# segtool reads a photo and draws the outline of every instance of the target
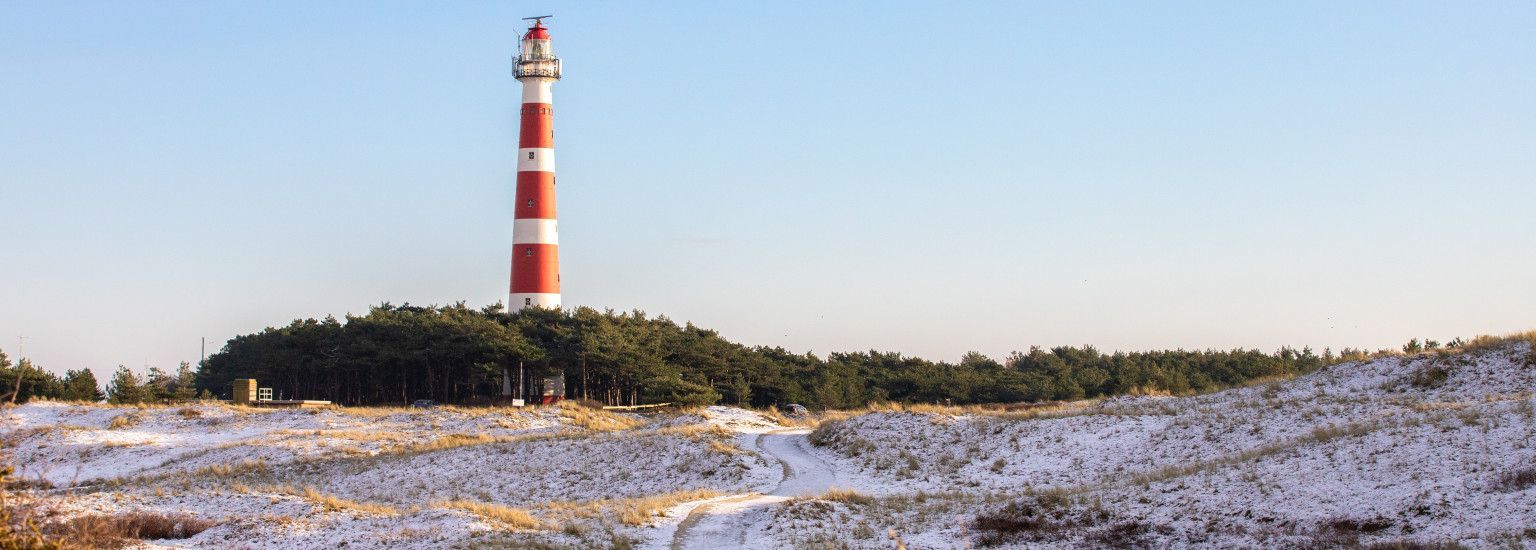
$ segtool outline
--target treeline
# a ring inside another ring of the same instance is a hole
[[[38,398],[63,400],[100,401],[103,397],[94,374],[88,369],[70,370],[60,377],[35,365],[28,358],[22,358],[13,365],[9,358],[4,352],[0,350],[0,402],[21,403]]]
[[[1091,347],[1032,348],[999,361],[971,352],[956,363],[937,362],[885,352],[833,353],[826,357],[790,352],[778,347],[749,347],[727,340],[714,331],[639,312],[601,312],[586,307],[567,311],[532,309],[508,315],[497,306],[476,310],[460,304],[442,307],[380,305],[361,316],[301,320],[232,339],[201,366],[196,375],[196,387],[227,398],[234,378],[255,378],[279,398],[328,400],[347,405],[402,404],[418,399],[467,404],[491,402],[501,395],[505,375],[528,396],[537,397],[541,379],[563,375],[566,396],[617,405],[650,403],[766,405],[799,403],[815,408],[847,408],[882,401],[964,404],[1075,399],[1137,392],[1182,394],[1214,390],[1268,377],[1309,373],[1334,360],[1332,354],[1285,348],[1271,354],[1254,350],[1123,352],[1105,354]]]
[[[43,399],[96,402],[105,401],[116,404],[130,404],[189,400],[201,397],[213,398],[211,393],[198,394],[195,388],[196,372],[188,362],[182,362],[174,374],[152,366],[142,376],[120,364],[104,392],[91,370],[84,368],[68,371],[61,377],[36,366],[28,359],[22,359],[13,364],[4,352],[0,350],[0,402],[22,403],[35,399]]]

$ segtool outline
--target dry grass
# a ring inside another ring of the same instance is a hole
[[[177,414],[187,419],[194,419],[202,417],[202,412],[198,409],[190,407],[185,407],[177,410]]]
[[[171,515],[142,511],[116,515],[89,515],[81,516],[47,527],[47,531],[56,536],[65,548],[121,548],[139,540],[183,539],[194,536],[213,526],[215,522],[186,514]]]
[[[570,423],[588,430],[602,432],[629,430],[643,425],[643,421],[635,418],[599,409],[592,408],[570,401],[565,401],[558,405],[561,416]]]
[[[856,491],[850,488],[845,488],[833,487],[821,495],[815,498],[822,500],[865,505],[873,503],[875,499],[871,496]]]
[[[813,428],[819,425],[820,421],[818,417],[809,415],[798,418],[792,418],[783,414],[776,406],[770,405],[768,408],[759,412],[764,416],[783,426],[792,427],[806,427]]]
[[[253,473],[262,472],[267,469],[267,464],[263,458],[245,460],[234,464],[215,464],[199,468],[193,471],[192,476],[197,477],[226,478]]]
[[[1536,330],[1532,330],[1500,336],[1481,335],[1473,338],[1460,346],[1459,350],[1475,354],[1481,354],[1503,348],[1518,342],[1523,342],[1529,345],[1530,361],[1536,364]]]
[[[685,424],[676,426],[671,426],[639,432],[644,434],[665,435],[680,435],[696,441],[706,438],[719,439],[731,439],[736,434],[725,428],[717,425],[707,424]]]
[[[734,445],[716,440],[711,440],[709,443],[709,447],[714,451],[727,455],[736,455],[744,452],[738,447]]]
[[[539,529],[541,524],[525,510],[492,503],[462,500],[454,500],[441,503],[440,507],[463,510],[472,513],[485,519],[497,522],[518,529]]]
[[[383,451],[389,454],[412,454],[439,451],[473,445],[478,445],[515,440],[513,438],[492,436],[484,434],[450,434],[427,442],[407,443],[390,446]]]
[[[0,467],[0,548],[11,549],[25,549],[52,550],[62,547],[55,537],[46,536],[33,520],[38,514],[35,503],[31,500],[18,498],[12,492],[9,477],[13,471],[10,466]]]
[[[646,525],[667,509],[685,502],[716,497],[720,495],[718,491],[707,489],[692,489],[644,497],[624,499],[605,499],[581,502],[554,502],[545,504],[544,508],[556,517],[569,518],[592,518],[610,515],[625,525],[636,526]]]
[[[398,509],[384,504],[356,502],[320,492],[312,487],[306,486],[299,491],[286,486],[272,487],[272,492],[288,494],[299,496],[314,504],[321,506],[329,511],[354,511],[369,514],[389,516],[396,516],[401,513]]]
[[[121,429],[131,427],[137,424],[141,419],[138,414],[130,413],[125,413],[113,417],[109,422],[108,429]]]
[[[311,430],[302,430],[282,429],[270,432],[275,435],[292,435],[321,437],[335,439],[342,439],[357,442],[390,441],[398,441],[406,437],[400,433],[392,432],[349,430],[334,429],[328,430],[321,429]]]

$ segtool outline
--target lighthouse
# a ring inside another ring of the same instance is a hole
[[[510,289],[508,309],[513,312],[529,307],[559,308],[561,302],[555,191],[555,168],[552,120],[552,86],[561,76],[561,60],[552,53],[549,30],[541,24],[548,16],[526,18],[535,21],[522,38],[519,52],[513,62],[512,74],[522,85],[521,121],[518,153]]]

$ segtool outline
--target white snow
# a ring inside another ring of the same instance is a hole
[[[1338,365],[1292,380],[1192,397],[1112,399],[1038,416],[957,409],[934,412],[873,412],[823,425],[816,433],[780,426],[759,413],[726,406],[648,418],[638,429],[595,433],[563,416],[558,408],[499,409],[260,411],[213,405],[138,408],[37,403],[0,409],[0,433],[15,443],[10,458],[28,478],[50,481],[61,489],[35,492],[62,516],[135,510],[192,513],[219,524],[192,539],[153,542],[173,547],[278,546],[291,548],[493,546],[602,547],[626,541],[648,548],[891,547],[891,532],[913,547],[960,547],[989,542],[1012,546],[1343,546],[1406,542],[1501,547],[1536,538],[1536,485],[1507,482],[1509,473],[1536,467],[1536,360],[1525,343],[1489,352],[1455,356],[1419,355]],[[609,507],[628,500],[700,488],[721,496],[675,504],[646,522],[619,521]],[[454,499],[526,509],[545,525],[527,531],[441,504]],[[1011,518],[1031,509],[1049,510],[1055,524],[1002,533],[977,527],[979,516]],[[303,495],[305,489],[395,512],[337,507]],[[853,494],[829,495],[831,488],[852,489]]]

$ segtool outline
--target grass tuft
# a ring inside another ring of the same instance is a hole
[[[570,423],[588,430],[600,432],[630,430],[642,425],[643,421],[630,416],[623,415],[569,401],[559,403],[560,415]]]
[[[485,519],[497,522],[518,529],[537,529],[541,526],[540,522],[525,510],[492,503],[463,500],[454,500],[441,503],[441,507],[457,509],[472,513]]]

